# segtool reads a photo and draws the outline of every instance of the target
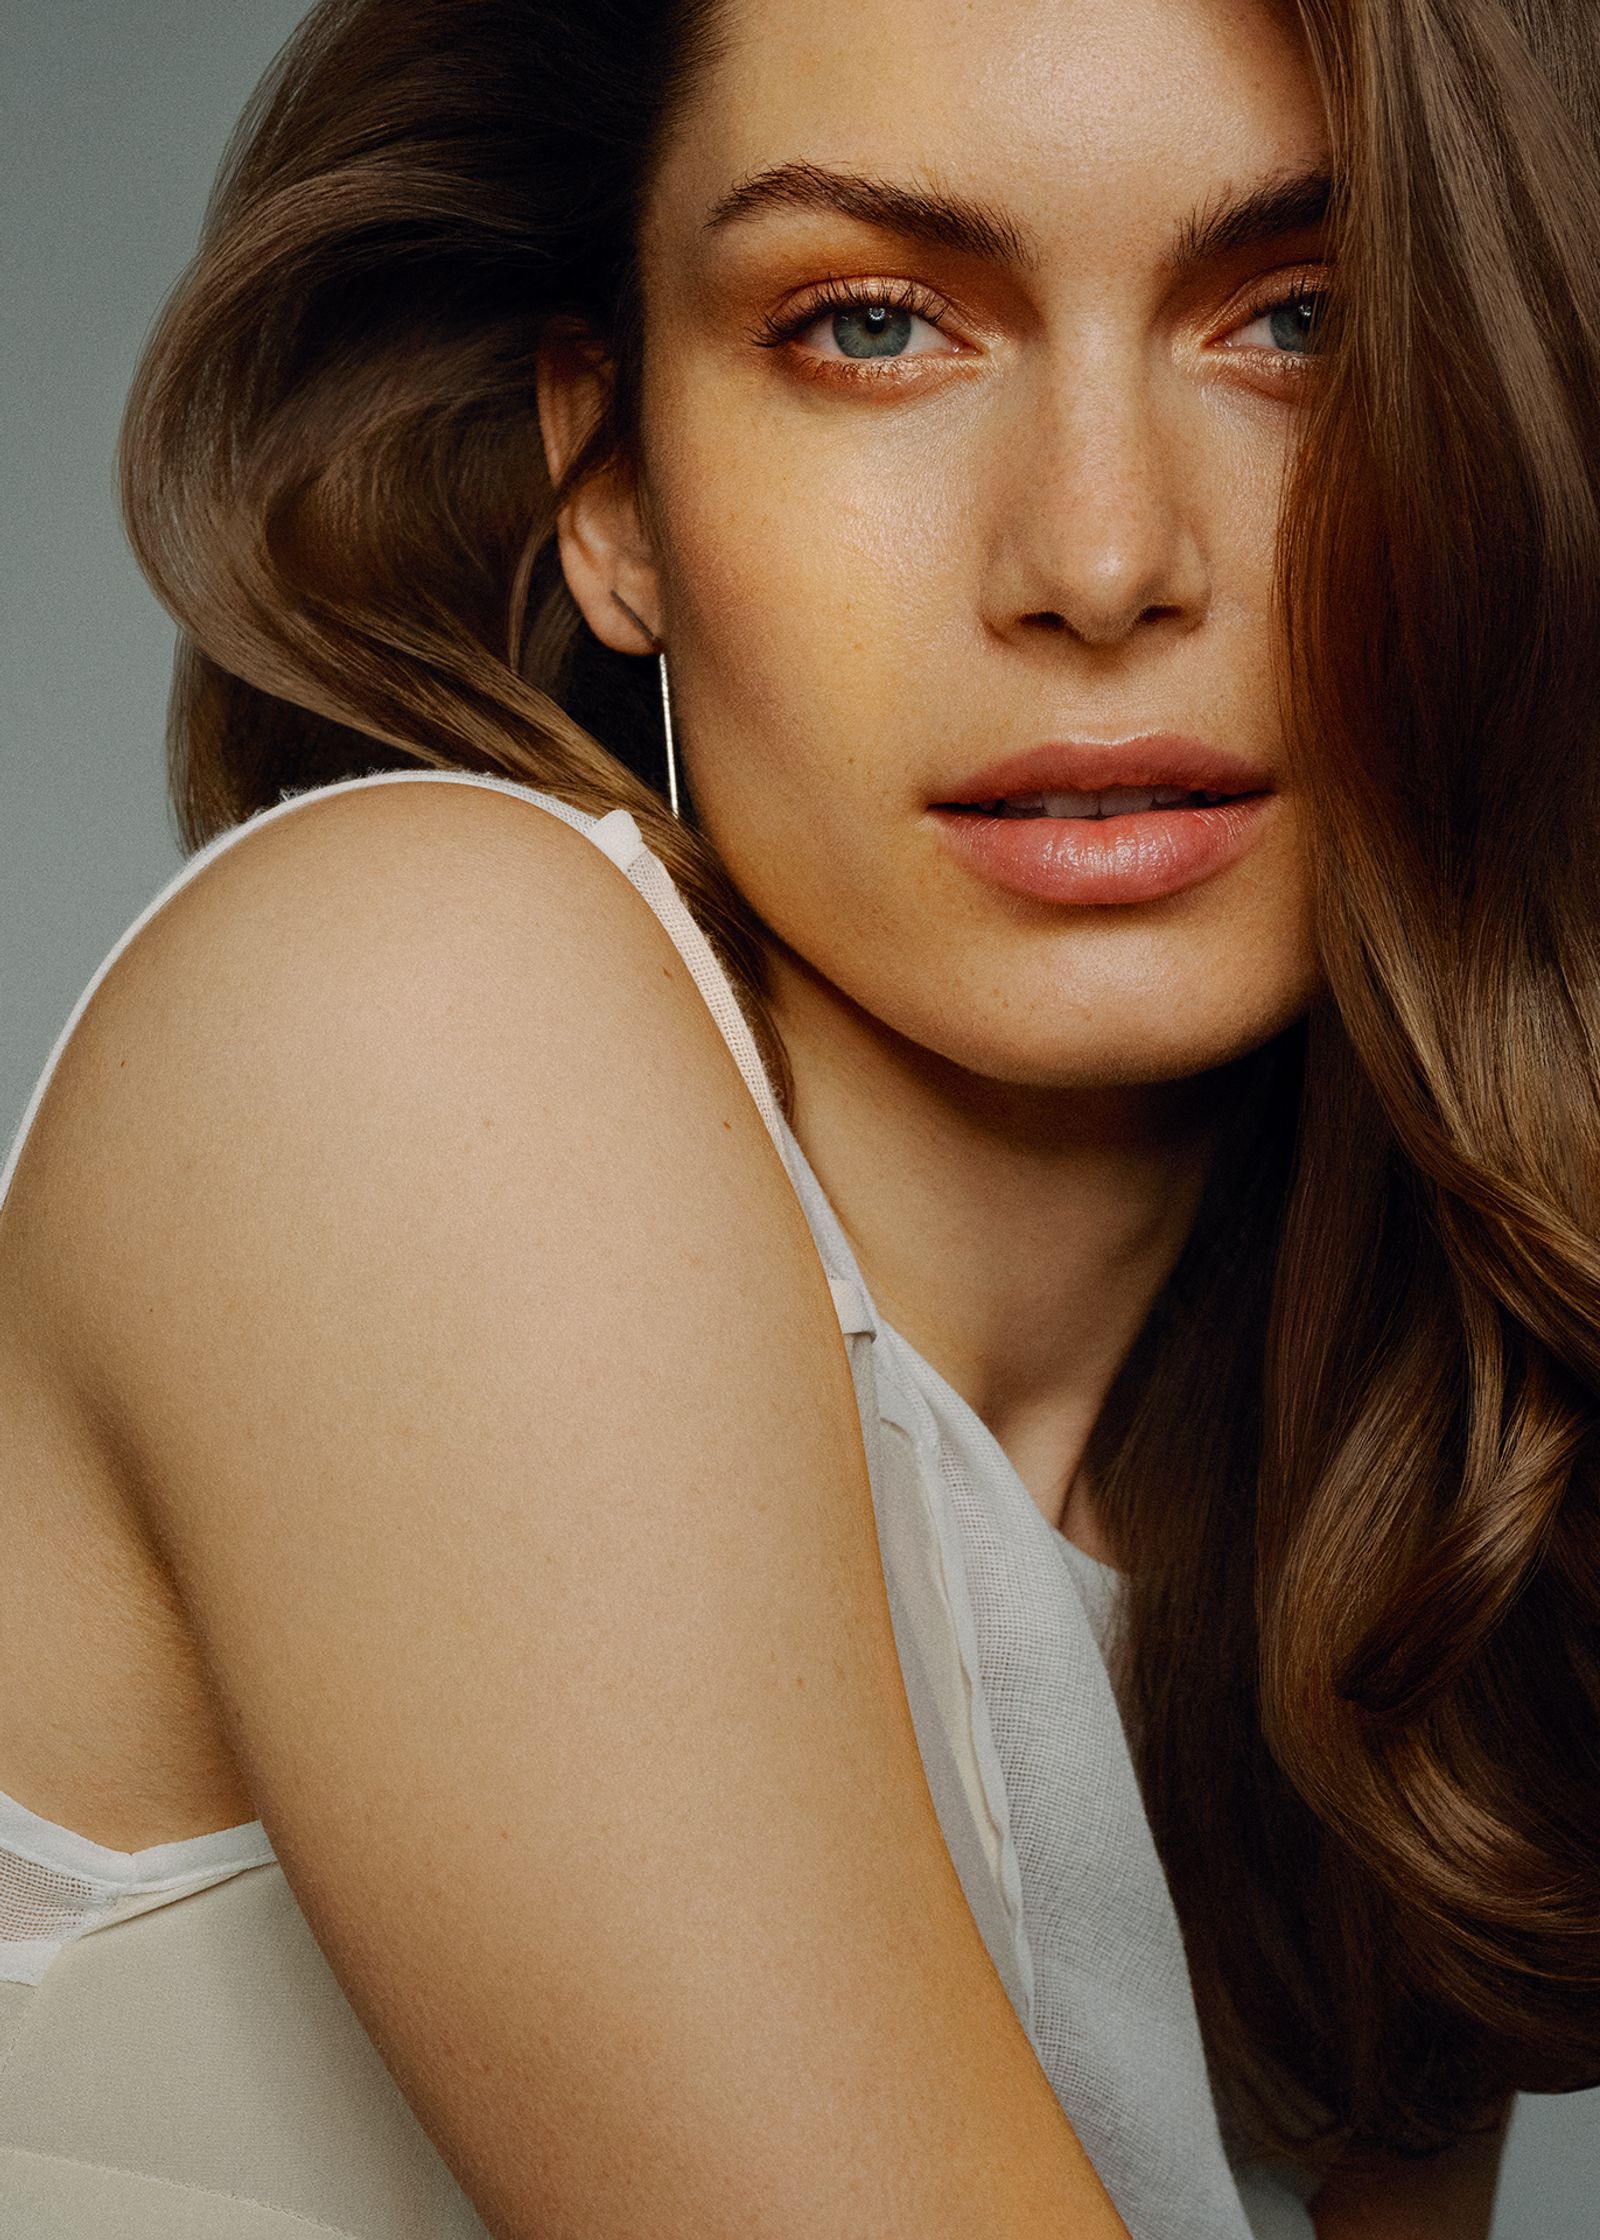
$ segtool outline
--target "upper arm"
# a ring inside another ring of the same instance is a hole
[[[894,1647],[850,1378],[820,1262],[780,1161],[682,961],[640,897],[585,837],[503,794],[393,786],[307,805],[223,853],[148,926],[103,986],[74,1039],[30,1198],[57,1242],[40,1296],[176,1579],[259,1811],[330,1965],[421,2118],[495,2234],[865,2236],[1099,2238],[1123,2231],[1050,2092],[967,1910],[923,1777]]]

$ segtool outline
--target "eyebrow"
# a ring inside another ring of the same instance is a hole
[[[1315,228],[1328,220],[1334,193],[1334,177],[1323,168],[1275,174],[1241,196],[1223,195],[1184,221],[1176,238],[1169,262],[1180,274],[1235,250],[1262,246],[1286,235]]]
[[[799,160],[770,166],[747,177],[717,199],[704,219],[704,230],[711,233],[745,219],[781,210],[833,211],[907,238],[1032,270],[1040,261],[1039,247],[1026,231],[992,205],[928,188],[904,186],[867,175]],[[1182,221],[1166,262],[1179,277],[1222,255],[1317,226],[1328,217],[1334,187],[1331,174],[1321,168],[1276,173],[1242,195],[1223,193]]]
[[[862,174],[794,160],[761,169],[719,197],[704,219],[704,231],[715,231],[743,219],[776,210],[831,210],[912,239],[1026,267],[1034,263],[1037,250],[1014,223],[989,205],[929,188],[910,188]]]

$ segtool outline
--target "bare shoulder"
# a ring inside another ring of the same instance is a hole
[[[357,1013],[397,1025],[444,1004],[469,1032],[475,1018],[508,1020],[496,1005],[512,989],[533,1005],[579,985],[613,992],[620,1005],[640,994],[640,967],[653,966],[649,979],[675,978],[677,952],[632,884],[586,836],[529,800],[486,787],[448,783],[386,783],[304,797],[246,827],[168,899],[119,959],[74,1036],[85,1063],[144,1047],[199,1055],[223,1037],[233,1058],[253,1038],[266,1054],[287,1032],[294,1057],[314,1064],[318,1030],[351,1026]],[[411,1077],[418,1081],[445,1058],[427,1040],[406,1036]]]
[[[35,1293],[66,1327],[93,1329],[110,1274],[142,1254],[181,1281],[186,1249],[210,1264],[231,1253],[242,1231],[230,1221],[202,1240],[192,1218],[250,1180],[262,1202],[323,1190],[322,1218],[333,1218],[341,1171],[439,1177],[498,1140],[528,1148],[542,1125],[548,1204],[560,1203],[559,1140],[591,1132],[603,1114],[624,1136],[667,1100],[690,1131],[731,1134],[771,1170],[776,1164],[734,1063],[672,942],[626,876],[581,832],[519,795],[454,783],[396,783],[311,796],[241,832],[170,897],[121,954],[79,1022],[33,1128],[9,1213],[13,1250],[34,1261]]]

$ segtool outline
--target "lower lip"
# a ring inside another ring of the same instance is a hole
[[[1101,818],[1007,817],[935,807],[931,812],[952,852],[983,878],[1010,891],[1049,902],[1108,905],[1144,902],[1174,893],[1209,878],[1238,860],[1254,841],[1275,796],[1263,792],[1216,804],[1148,810]]]

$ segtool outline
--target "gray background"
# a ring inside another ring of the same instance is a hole
[[[207,0],[7,0],[0,83],[4,332],[0,362],[0,646],[0,1143],[7,1142],[66,1015],[104,953],[180,861],[163,792],[161,741],[172,633],[123,546],[112,500],[111,446],[139,344],[157,304],[191,252],[204,199],[228,130],[265,64],[302,13],[301,0],[255,0],[227,9]],[[1522,2102],[1508,2153],[1494,2240],[1600,2240],[1600,2093]]]

